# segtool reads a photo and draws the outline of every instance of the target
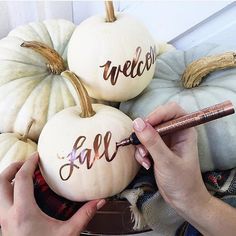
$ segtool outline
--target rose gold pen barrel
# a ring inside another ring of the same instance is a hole
[[[225,101],[225,102],[203,109],[199,111],[194,112],[181,117],[164,123],[155,127],[156,131],[162,136],[171,133],[184,129],[192,127],[220,118],[234,113],[234,109],[233,104],[229,101]]]
[[[184,129],[200,125],[201,124],[226,116],[235,113],[233,105],[230,101],[226,101],[221,103],[189,114],[185,115],[173,120],[168,121],[162,124],[155,127],[156,131],[162,136],[171,133]],[[120,142],[116,143],[116,147],[131,145],[129,144],[137,145],[141,143],[135,133],[134,131],[129,137],[124,139]]]

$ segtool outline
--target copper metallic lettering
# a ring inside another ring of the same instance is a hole
[[[129,77],[131,75],[131,71],[132,71],[130,67],[132,63],[130,62],[132,61],[126,61],[123,68],[123,74],[127,77]],[[128,73],[128,69],[130,68],[130,70]]]
[[[105,159],[109,162],[113,160],[115,157],[117,153],[118,149],[116,146],[116,150],[112,155],[110,159],[109,156],[109,149],[111,138],[112,137],[111,132],[107,132],[104,137],[104,150],[105,148],[103,155],[101,156],[105,155]]]
[[[107,162],[111,162],[116,156],[118,151],[118,147],[117,146],[114,152],[111,156],[109,152],[109,151],[112,134],[109,130],[105,135],[103,139],[101,134],[97,134],[94,139],[93,146],[93,150],[89,148],[85,148],[81,150],[81,149],[83,145],[86,140],[86,136],[79,136],[76,140],[73,146],[72,150],[67,156],[69,163],[62,165],[59,171],[60,178],[64,181],[68,180],[71,176],[74,170],[74,168],[79,169],[80,167],[78,166],[86,163],[86,165],[87,169],[91,169],[95,161],[100,159],[104,156]],[[104,150],[102,153],[101,150],[102,141],[103,140],[104,146]],[[74,164],[77,159],[79,164],[79,165],[78,165]],[[64,157],[57,156],[61,159],[64,159]],[[64,176],[63,172],[67,172],[66,176],[65,174]]]
[[[137,70],[137,75],[140,76],[142,75],[145,69],[145,68],[144,66],[142,70],[141,67],[144,63],[145,62],[141,61],[138,63]]]
[[[102,136],[103,135],[99,134],[97,136],[96,134],[93,145],[94,153],[94,160],[98,160],[100,158],[99,155],[99,149],[101,145],[102,141]]]
[[[120,70],[121,70],[119,65],[118,68],[114,66],[113,65],[110,71],[109,71],[111,63],[112,63],[111,61],[107,61],[107,63],[99,67],[104,67],[104,71],[103,76],[104,80],[108,80],[110,77],[111,81],[111,84],[114,85],[116,84]]]
[[[146,56],[146,65],[145,66],[147,69],[148,71],[150,69],[152,64],[153,58],[151,53],[147,53]]]
[[[131,66],[131,78],[135,78],[137,75],[137,70],[135,74],[135,68],[139,61],[140,56],[142,51],[141,47],[137,47],[136,52],[136,54],[134,58],[133,59]]]
[[[145,58],[144,56],[145,60],[146,61],[140,60],[141,52],[142,54],[142,50],[141,46],[136,48],[135,56],[132,61],[132,63],[130,60],[126,60],[124,64],[122,65],[112,65],[112,61],[108,60],[104,65],[99,66],[100,68],[104,68],[103,75],[103,79],[106,80],[110,80],[111,84],[114,85],[116,84],[120,74],[122,74],[126,77],[129,77],[134,78],[138,76],[141,76],[144,72],[146,70],[148,71],[155,62],[157,57],[155,45],[154,47],[150,47],[150,51],[146,53]]]

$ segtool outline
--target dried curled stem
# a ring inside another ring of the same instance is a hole
[[[66,68],[63,58],[53,49],[49,47],[45,44],[40,42],[32,41],[26,41],[21,44],[21,47],[29,48],[33,50],[43,56],[48,61],[47,66],[50,71],[54,74],[60,74],[67,69]]]
[[[115,17],[113,2],[111,1],[105,1],[106,13],[106,22],[112,22],[116,21],[116,15]]]
[[[96,114],[92,107],[91,99],[90,98],[87,91],[82,83],[78,77],[72,72],[67,70],[68,71],[64,71],[61,75],[65,78],[69,80],[73,85],[80,99],[80,103],[82,112],[81,111],[80,117],[84,118],[89,117],[91,117]]]
[[[35,121],[34,119],[31,119],[26,128],[25,132],[21,138],[20,140],[24,142],[26,142],[28,138],[29,133],[32,126]]]
[[[183,74],[181,79],[184,87],[187,88],[192,88],[198,86],[201,82],[205,76],[214,71],[229,68],[236,67],[236,53],[232,52],[227,52],[220,55],[204,57],[191,63],[186,69]]]

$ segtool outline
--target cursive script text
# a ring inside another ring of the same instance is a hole
[[[100,68],[104,68],[103,77],[104,80],[108,80],[110,79],[112,85],[115,85],[118,79],[120,74],[122,74],[126,77],[129,77],[134,78],[138,76],[141,76],[144,72],[146,70],[148,71],[155,62],[157,57],[156,49],[155,46],[154,47],[150,47],[150,51],[146,53],[145,57],[145,61],[141,60],[140,61],[141,52],[142,54],[142,49],[141,47],[137,47],[133,60],[128,60],[122,65],[120,65],[116,66],[112,65],[112,61],[108,60],[105,64],[100,66]]]
[[[86,164],[87,169],[91,169],[95,161],[100,159],[104,156],[107,162],[111,162],[115,157],[117,153],[118,149],[117,145],[116,148],[115,152],[111,155],[109,155],[109,150],[112,134],[110,131],[107,131],[103,139],[101,134],[97,134],[94,139],[93,144],[93,148],[85,148],[81,150],[86,140],[86,136],[79,136],[76,140],[73,146],[72,150],[67,156],[68,159],[69,157],[69,163],[67,163],[61,166],[60,171],[59,169],[60,178],[64,181],[68,180],[71,176],[73,172],[74,168],[80,169],[79,168],[79,166],[74,163],[77,159],[78,160],[80,165]],[[63,176],[63,170],[68,168],[69,166],[69,170],[66,176]],[[104,145],[104,148],[101,152],[102,141]],[[93,149],[93,154],[92,152]]]

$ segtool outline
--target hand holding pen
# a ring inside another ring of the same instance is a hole
[[[164,106],[161,106],[151,113],[146,120],[147,125],[154,127],[155,131],[165,140],[169,137],[166,135],[173,133],[189,128],[197,126],[211,121],[217,119],[233,114],[235,111],[233,105],[230,101],[226,101],[188,114],[175,103],[170,103]],[[151,165],[149,159],[144,157],[148,154],[147,149],[139,145],[135,155],[137,160],[144,168],[149,169]],[[130,136],[116,143],[116,149],[129,145],[138,145],[142,143],[138,137],[137,132],[133,132]],[[142,127],[146,126],[145,122],[141,118],[137,118],[134,122],[134,130],[139,131]],[[168,113],[168,107],[174,106],[173,110]],[[171,114],[177,110],[175,109],[179,109],[179,113],[175,114]],[[156,143],[156,141],[151,138],[150,141]],[[162,113],[167,115],[165,115],[161,119]],[[157,136],[153,134],[153,137]]]
[[[135,157],[145,167],[150,167],[150,161],[147,153],[149,153],[154,163],[154,173],[159,192],[167,203],[180,215],[189,222],[204,235],[235,235],[236,210],[225,203],[209,194],[203,182],[201,174],[198,156],[197,135],[195,128],[182,129],[164,136],[161,138],[160,134],[153,128],[159,125],[179,117],[183,117],[188,114],[179,106],[175,103],[170,103],[159,107],[147,117],[145,121],[140,118],[135,119],[133,127],[136,135],[142,144],[137,146]],[[159,211],[158,206],[150,211]],[[219,224],[219,222],[227,222],[223,224]],[[230,103],[225,103],[231,106]],[[160,215],[156,214],[157,218]]]

